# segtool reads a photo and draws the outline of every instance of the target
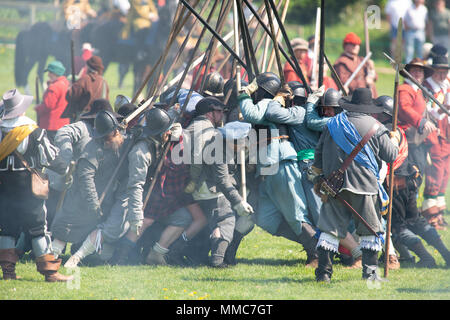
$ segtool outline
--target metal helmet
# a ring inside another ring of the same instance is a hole
[[[106,136],[111,133],[119,127],[119,124],[116,118],[112,112],[104,110],[98,112],[95,118],[94,123],[94,138],[102,138]]]
[[[256,79],[258,86],[267,92],[271,95],[274,96],[277,94],[281,87],[281,82],[278,76],[275,74],[271,72],[266,72],[259,74],[256,78]]]
[[[206,76],[204,88],[203,93],[204,96],[207,96],[222,97],[224,93],[224,80],[222,76],[217,72],[214,72],[210,73]]]
[[[378,97],[378,98],[374,100],[375,105],[385,108],[383,112],[391,116],[393,115],[393,98],[389,96],[385,95],[381,96]]]
[[[172,124],[172,120],[169,115],[165,110],[158,108],[152,108],[146,112],[145,116],[145,120],[146,124],[143,130],[143,133],[148,136],[156,136],[161,134],[165,132],[170,128]]]
[[[342,97],[341,93],[338,91],[332,88],[330,88],[326,90],[322,98],[321,103],[322,101],[321,106],[324,107],[340,107],[339,105],[339,101]]]
[[[297,105],[302,105],[306,102],[307,96],[307,95],[306,91],[304,87],[300,82],[296,81],[291,81],[287,83],[288,85],[291,89],[293,93],[294,97],[294,104]]]
[[[114,104],[114,109],[115,111],[119,110],[120,107],[126,104],[131,102],[131,99],[125,95],[119,94],[118,96],[117,94]]]

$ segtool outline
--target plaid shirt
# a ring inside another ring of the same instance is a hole
[[[173,147],[177,144],[172,144],[165,159],[160,173],[157,178],[158,179],[149,200],[144,212],[145,217],[156,219],[160,219],[193,202],[192,196],[184,192],[184,190],[190,179],[189,166],[184,164],[175,165],[171,160],[171,154]],[[181,135],[178,143],[182,153],[183,147],[183,136]]]

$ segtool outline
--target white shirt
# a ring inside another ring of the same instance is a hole
[[[389,0],[385,8],[385,12],[390,18],[390,24],[394,26],[397,26],[399,18],[404,18],[404,17],[408,8],[412,6],[412,1],[410,0]]]
[[[406,12],[404,19],[404,24],[408,29],[417,30],[425,30],[426,22],[428,18],[428,10],[424,5],[420,5],[417,7],[413,4]]]

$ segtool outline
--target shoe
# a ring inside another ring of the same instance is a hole
[[[396,255],[389,255],[388,262],[389,270],[396,270],[400,269],[400,264],[398,260]]]
[[[73,280],[73,276],[66,276],[59,273],[58,274],[58,270],[61,264],[62,259],[55,259],[53,254],[47,254],[36,258],[37,271],[45,276],[45,282],[64,282]]]

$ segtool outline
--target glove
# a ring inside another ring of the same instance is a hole
[[[273,99],[273,100],[278,101],[284,108],[286,104],[286,100],[291,100],[293,95],[292,90],[287,84],[285,84],[276,95]]]
[[[138,236],[140,235],[140,229],[141,229],[143,225],[143,221],[141,220],[137,220],[135,221],[131,221],[129,222],[130,224],[129,230]]]
[[[171,133],[171,141],[179,141],[180,137],[182,133],[182,128],[180,123],[174,123],[170,129]]]
[[[314,91],[310,94],[308,95],[307,102],[314,104],[317,104],[321,97],[324,95],[325,91],[325,87],[323,84],[321,87]]]
[[[194,192],[196,187],[196,183],[194,181],[190,181],[186,187],[185,186],[184,192],[190,194]]]
[[[400,143],[401,137],[399,132],[397,131],[390,131],[389,134],[391,141],[394,145],[398,147]]]
[[[242,91],[246,93],[246,94],[250,96],[253,93],[257,91],[258,87],[258,85],[255,78],[248,86],[242,88]]]
[[[237,212],[237,214],[240,216],[247,216],[254,213],[254,210],[250,204],[249,204],[245,201],[241,201],[232,208]]]
[[[317,177],[322,174],[322,169],[317,168],[317,167],[312,166],[308,168],[307,173],[307,178],[310,182],[314,183],[316,178]]]

